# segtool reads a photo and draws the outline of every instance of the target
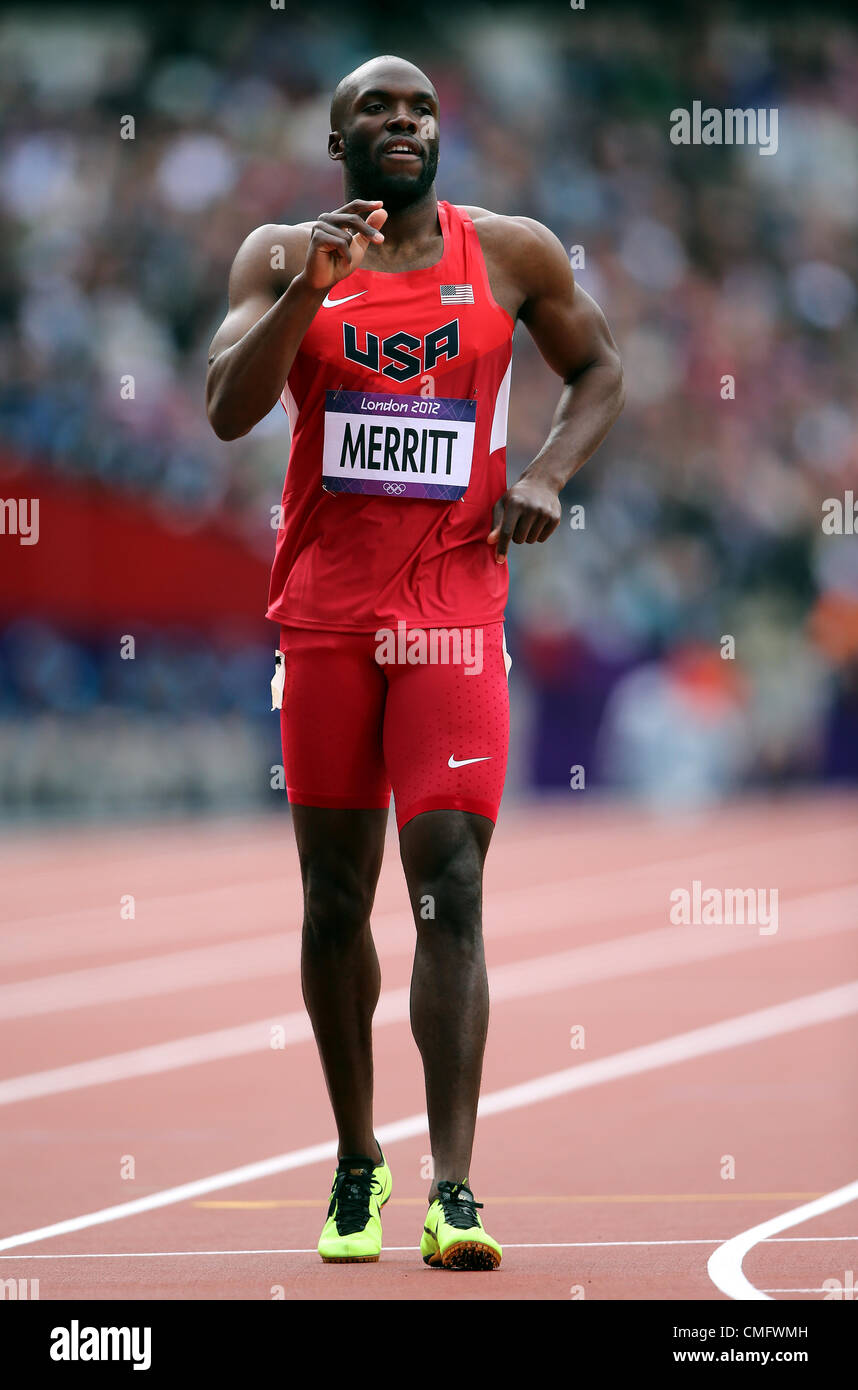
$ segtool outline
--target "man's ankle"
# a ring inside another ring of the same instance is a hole
[[[428,1200],[430,1205],[437,1198],[439,1189],[439,1183],[443,1181],[451,1182],[455,1185],[464,1186],[470,1190],[469,1178],[466,1176],[463,1178],[452,1178],[446,1179],[442,1177],[434,1179],[432,1183]]]
[[[362,1156],[372,1161],[373,1166],[377,1166],[383,1162],[383,1156],[380,1146],[375,1138],[367,1145],[359,1145],[347,1146],[341,1143],[338,1148],[337,1158],[339,1164],[345,1156],[351,1157]],[[378,1157],[374,1156],[377,1150]]]

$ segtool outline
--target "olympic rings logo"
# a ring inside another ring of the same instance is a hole
[[[403,483],[384,482],[384,491],[392,495],[400,495],[405,492],[407,486]]]

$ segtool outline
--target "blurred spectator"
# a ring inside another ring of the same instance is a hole
[[[749,765],[752,747],[741,688],[728,664],[710,651],[680,647],[664,663],[650,663],[636,668],[619,681],[609,699],[602,731],[603,756],[609,783],[645,798],[653,807],[667,809],[699,808],[736,790]]]

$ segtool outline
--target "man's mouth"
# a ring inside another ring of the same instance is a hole
[[[422,149],[414,140],[399,138],[387,142],[382,149],[382,156],[398,161],[404,161],[417,159],[422,161]]]

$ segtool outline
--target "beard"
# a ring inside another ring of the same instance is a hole
[[[420,174],[416,178],[412,175],[388,173],[383,170],[373,161],[364,145],[354,143],[348,136],[344,136],[344,161],[351,189],[351,196],[368,200],[380,199],[389,212],[399,211],[421,200],[434,184],[438,163],[438,149],[435,145],[427,151]]]

